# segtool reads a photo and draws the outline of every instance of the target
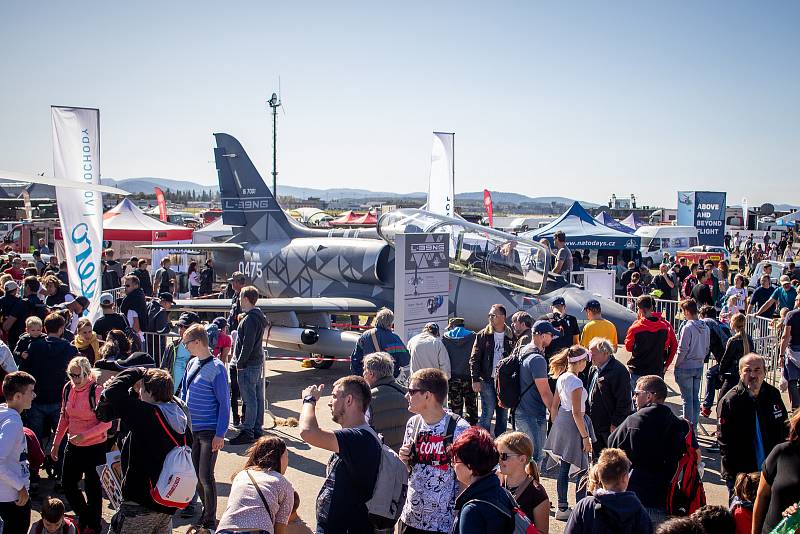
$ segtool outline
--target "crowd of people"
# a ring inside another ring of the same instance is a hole
[[[555,298],[552,311],[539,317],[490,305],[485,328],[472,332],[459,317],[451,318],[445,330],[431,322],[405,344],[393,331],[394,313],[382,308],[359,339],[351,359],[351,373],[332,384],[327,408],[339,429],[324,429],[317,420],[317,405],[327,386],[314,384],[301,392],[300,436],[308,445],[332,452],[316,502],[317,533],[461,533],[510,532],[522,520],[547,533],[553,520],[564,522],[565,532],[770,532],[800,499],[800,361],[800,305],[791,276],[764,301],[749,302],[744,279],[730,278],[720,265],[664,265],[641,294],[628,293],[638,318],[625,333],[603,318],[603,303],[590,299],[581,318],[568,314],[565,299]],[[0,516],[4,533],[101,532],[104,493],[96,467],[105,464],[107,451],[121,451],[121,500],[109,525],[110,533],[170,533],[175,514],[189,518],[197,529],[224,533],[250,531],[284,534],[303,527],[297,513],[301,497],[285,475],[290,459],[285,441],[263,429],[265,398],[263,339],[268,320],[256,305],[259,295],[244,274],[235,272],[223,294],[231,299],[230,314],[205,322],[195,313],[182,311],[174,323],[168,317],[179,289],[168,259],[151,277],[144,259],[121,264],[106,252],[104,273],[115,272],[124,296],[102,293],[98,319],[87,317],[88,299],[70,294],[62,268],[54,257],[31,265],[12,255],[0,269],[0,363],[5,404],[0,405]],[[779,389],[765,381],[767,365],[745,330],[746,314],[773,315],[782,322],[780,362],[794,414],[790,416]],[[716,410],[717,440],[705,450],[720,455],[729,506],[708,506],[703,498],[698,424]],[[233,478],[225,510],[217,510],[216,459],[225,445],[249,445],[245,462]],[[187,498],[162,493],[161,479],[175,469],[184,448],[197,489]],[[681,326],[676,330],[659,312],[651,287],[668,287],[680,298]],[[207,262],[202,275],[194,264],[188,279],[192,296],[212,294],[213,264]],[[42,495],[41,519],[31,525],[31,498],[42,486],[42,471],[58,482],[53,495]],[[671,371],[679,388],[683,417],[677,417],[666,404],[669,391],[665,378]],[[674,482],[680,470],[698,475],[692,488]],[[543,473],[556,478],[556,496],[549,495],[541,482]],[[395,511],[389,519],[374,512],[388,499]],[[647,278],[633,265],[628,284]],[[631,354],[625,364],[615,355],[620,344]],[[677,493],[692,493],[688,503],[676,504]],[[699,397],[703,378],[708,384],[704,398]],[[179,336],[165,342],[173,327]]]

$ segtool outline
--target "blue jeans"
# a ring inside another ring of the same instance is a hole
[[[693,430],[696,434],[698,418],[699,418],[700,402],[699,394],[703,371],[702,367],[696,368],[675,368],[674,372],[675,378],[679,388],[683,404],[683,417],[687,419],[693,426]]]
[[[558,476],[556,481],[557,485],[558,509],[563,510],[569,508],[568,499],[568,489],[570,476],[569,473],[571,464],[562,460],[560,463]],[[576,505],[583,497],[587,496],[585,490],[578,492],[578,480],[575,480],[576,486]]]
[[[546,416],[535,416],[527,414],[517,409],[514,419],[514,429],[526,434],[533,441],[533,459],[540,467],[544,456],[544,445],[547,435],[547,421]]]
[[[33,403],[30,409],[25,412],[26,418],[26,425],[32,430],[44,448],[45,438],[51,435],[54,437],[56,428],[59,420],[61,407],[60,403],[42,404]]]
[[[702,405],[706,408],[710,409],[713,405],[717,389],[721,386],[719,378],[719,364],[712,365],[706,373],[706,390]]]
[[[482,380],[480,393],[481,401],[481,413],[479,425],[491,433],[491,424],[492,416],[496,414],[495,429],[494,436],[498,436],[506,431],[507,427],[508,409],[497,407],[497,399],[494,381]]]
[[[243,402],[247,407],[243,420],[242,431],[251,436],[260,436],[263,432],[262,425],[263,427],[265,396],[264,381],[262,377],[263,371],[263,365],[259,365],[238,369],[237,375],[240,393]]]

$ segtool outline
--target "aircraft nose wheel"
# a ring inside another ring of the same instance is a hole
[[[311,362],[311,366],[316,369],[327,369],[331,368],[334,363],[332,359],[323,359],[323,355],[317,354],[311,354],[309,361]]]

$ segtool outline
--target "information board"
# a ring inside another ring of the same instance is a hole
[[[447,327],[449,308],[449,234],[445,233],[430,234],[418,233],[407,234],[397,234],[395,241],[395,279],[394,298],[395,332],[405,343],[420,331],[427,322],[434,322],[438,324],[442,333]]]

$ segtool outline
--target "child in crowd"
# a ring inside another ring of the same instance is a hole
[[[41,519],[33,523],[30,528],[28,534],[77,534],[77,529],[74,520],[65,515],[65,505],[60,499],[52,497],[44,499],[41,510]]]
[[[25,322],[26,328],[25,332],[21,335],[15,348],[14,349],[14,355],[17,361],[27,359],[28,355],[28,349],[32,341],[42,337],[43,331],[43,324],[41,319],[36,316],[29,316]]]
[[[92,322],[90,318],[86,317],[78,319],[76,335],[73,344],[78,350],[79,354],[87,358],[92,365],[100,357],[100,341],[97,335],[92,329]]]
[[[760,472],[755,472],[751,473],[740,473],[737,477],[734,486],[734,497],[731,503],[730,507],[736,526],[736,534],[750,534],[752,529],[753,509],[753,503],[755,500],[760,479]]]
[[[729,325],[731,317],[741,311],[738,306],[738,302],[739,298],[737,295],[731,295],[727,297],[726,303],[723,306],[719,315],[720,321],[721,322]]]
[[[631,463],[624,451],[614,448],[607,448],[602,451],[596,465],[593,465],[595,482],[599,481],[600,487],[594,488],[593,495],[583,498],[576,506],[569,519],[564,534],[592,534],[613,533],[648,534],[654,532],[649,515],[635,494],[627,491]]]

